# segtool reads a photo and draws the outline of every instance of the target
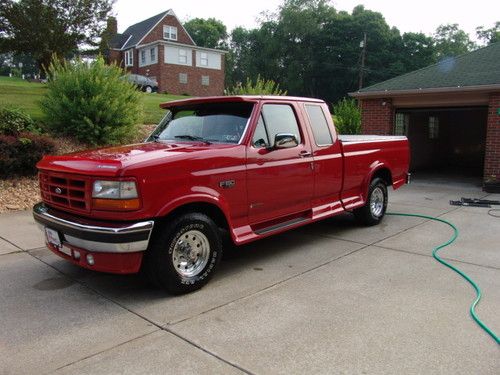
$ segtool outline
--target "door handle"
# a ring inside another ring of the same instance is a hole
[[[310,152],[306,150],[302,150],[299,154],[299,156],[303,158],[308,157],[310,157],[312,155],[311,152]]]

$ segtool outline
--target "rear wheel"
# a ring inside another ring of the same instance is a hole
[[[370,226],[378,224],[383,218],[386,211],[388,200],[388,196],[386,182],[380,178],[374,178],[370,184],[366,204],[362,207],[354,210],[354,214],[359,222],[365,225]]]
[[[222,255],[222,243],[217,225],[207,216],[199,213],[188,213],[180,216],[164,226],[159,228],[153,237],[145,258],[145,270],[147,275],[152,282],[172,294],[182,294],[191,292],[200,288],[206,284],[213,275]]]

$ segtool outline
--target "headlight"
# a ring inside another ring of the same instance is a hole
[[[98,180],[94,182],[93,187],[92,198],[112,199],[130,199],[138,197],[136,185],[134,181],[110,181]]]
[[[135,210],[140,208],[140,201],[138,197],[138,193],[136,183],[133,181],[117,181],[97,180],[93,182],[92,195],[92,206],[94,209],[107,210]]]

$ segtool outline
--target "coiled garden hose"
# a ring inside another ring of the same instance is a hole
[[[452,236],[449,240],[433,249],[432,254],[437,261],[454,271],[464,278],[476,290],[476,298],[470,307],[470,313],[475,322],[494,339],[497,344],[500,344],[500,339],[477,315],[475,309],[479,302],[482,296],[481,288],[466,274],[464,272],[443,260],[438,254],[439,250],[450,245],[457,239],[459,232],[458,228],[453,224],[446,220],[425,215],[416,214],[398,213],[388,212],[387,215],[401,216],[412,217],[416,217],[435,221],[443,223],[452,228],[454,232]]]

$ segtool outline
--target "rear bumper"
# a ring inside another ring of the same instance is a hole
[[[80,218],[76,218],[60,211],[54,210],[42,203],[37,203],[33,209],[33,215],[36,222],[43,231],[47,228],[57,231],[60,241],[60,246],[47,242],[47,246],[56,254],[83,267],[105,272],[122,273],[133,273],[138,271],[142,258],[142,252],[147,249],[154,224],[152,220],[130,223],[102,222]],[[93,261],[89,261],[90,254]]]

